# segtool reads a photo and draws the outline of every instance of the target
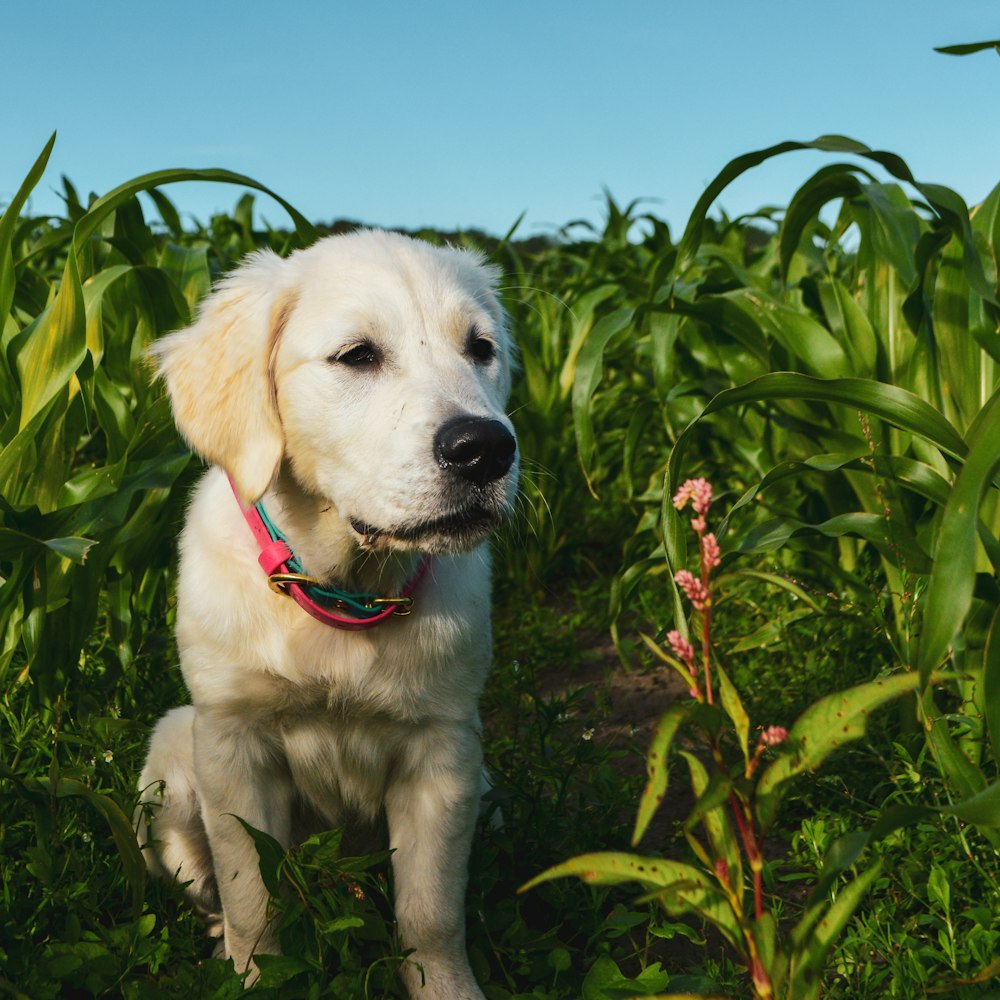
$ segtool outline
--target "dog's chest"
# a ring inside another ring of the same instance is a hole
[[[488,665],[489,645],[482,635],[489,632],[486,621],[478,632],[453,619],[443,620],[413,618],[388,623],[371,632],[339,632],[319,626],[286,633],[282,672],[291,685],[300,687],[307,712],[326,712],[351,718],[373,713],[411,723],[429,717],[467,717],[477,702]]]
[[[376,819],[391,781],[408,781],[408,777],[423,771],[446,772],[461,769],[466,759],[475,759],[478,740],[478,717],[474,709],[467,718],[449,718],[425,714],[419,718],[401,718],[397,703],[386,703],[380,710],[371,699],[337,698],[330,688],[327,703],[321,702],[322,684],[313,699],[302,699],[277,713],[273,724],[296,792],[328,823],[336,825],[353,815],[369,821]]]

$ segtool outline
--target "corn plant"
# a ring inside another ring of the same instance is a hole
[[[54,141],[53,136],[0,220],[0,415],[0,571],[4,580],[0,605],[0,679],[32,682],[42,705],[49,704],[73,670],[97,618],[102,591],[120,669],[131,665],[134,617],[148,613],[166,584],[176,512],[171,489],[188,468],[190,456],[177,439],[162,392],[152,386],[144,351],[155,336],[184,324],[211,281],[208,248],[195,239],[181,246],[178,215],[157,186],[187,179],[226,181],[267,190],[249,179],[224,171],[164,170],[129,181],[83,208],[71,186],[67,186],[68,219],[55,221],[18,217],[30,193],[42,175]],[[145,222],[136,194],[151,190],[173,238],[157,236]],[[300,238],[311,238],[312,226],[282,201],[297,222]]]
[[[514,390],[512,413],[526,460],[522,488],[523,503],[516,528],[518,558],[533,584],[560,576],[560,561],[579,527],[581,505],[617,495],[621,465],[618,441],[627,437],[625,465],[633,465],[632,452],[647,445],[640,439],[656,409],[645,401],[635,414],[630,400],[643,386],[605,382],[604,391],[595,393],[600,374],[594,345],[601,345],[603,359],[609,341],[622,339],[632,314],[629,303],[646,295],[647,273],[672,252],[669,230],[661,220],[639,213],[635,202],[621,208],[608,194],[605,225],[599,232],[585,223],[571,223],[563,229],[559,239],[529,254],[510,241],[513,231],[502,241],[496,256],[505,269],[504,293],[518,341],[521,372]],[[640,226],[650,231],[640,243],[630,241]],[[611,447],[596,448],[597,435]]]
[[[914,206],[898,187],[859,178],[857,168],[837,164],[820,171],[791,201],[779,235],[779,287],[773,291],[741,289],[728,295],[800,370],[765,374],[712,398],[699,418],[732,405],[766,406],[796,429],[792,446],[733,507],[738,510],[763,490],[806,471],[843,478],[861,509],[846,510],[830,496],[828,519],[811,523],[786,515],[760,524],[741,541],[742,552],[776,547],[796,535],[819,533],[838,538],[848,571],[858,538],[878,550],[894,612],[890,628],[901,664],[919,670],[922,682],[948,656],[958,669],[957,696],[975,705],[977,724],[958,748],[933,694],[926,690],[920,702],[932,747],[959,800],[985,791],[989,778],[981,768],[983,736],[997,710],[985,695],[992,683],[985,675],[985,634],[1000,605],[994,576],[1000,564],[998,498],[992,477],[1000,464],[998,382],[997,220],[1000,188],[971,215],[959,197],[945,187],[918,183],[899,158],[832,137],[810,145],[857,154],[874,161],[916,189],[924,200]],[[844,199],[821,266],[808,268],[796,258],[820,207],[835,196]],[[703,204],[743,169],[800,144],[784,144],[731,163],[707,191]],[[677,521],[666,502],[662,506],[668,560],[682,555]],[[846,262],[835,238],[854,226],[859,235],[858,249]],[[682,242],[681,257],[697,255],[698,210]],[[667,477],[676,480],[691,428],[677,440]],[[790,312],[790,304],[811,302],[820,308]],[[953,643],[967,615],[971,626]]]
[[[685,533],[670,504],[684,466],[695,453],[704,467],[754,469],[757,477],[731,483],[741,493],[729,514],[743,527],[739,552],[772,552],[810,535],[833,540],[837,554],[810,571],[817,586],[844,590],[877,615],[881,603],[856,576],[865,550],[877,553],[889,609],[883,620],[901,665],[926,677],[948,656],[959,678],[949,695],[971,705],[963,733],[952,734],[936,694],[924,692],[921,711],[932,747],[959,800],[986,790],[995,765],[982,766],[987,745],[997,754],[993,664],[1000,564],[1000,497],[993,479],[997,467],[1000,299],[997,292],[1000,187],[971,213],[953,190],[917,181],[900,157],[830,135],[809,143],[789,142],[738,157],[707,187],[665,268],[651,273],[644,300],[632,299],[631,312],[609,311],[597,322],[617,328],[605,338],[592,337],[577,357],[574,390],[583,398],[622,378],[604,359],[605,347],[621,326],[633,332],[632,354],[659,387],[663,424],[672,446],[663,482],[638,498],[646,506],[613,596],[616,612],[628,607],[647,577],[684,565]],[[867,166],[837,161],[819,170],[793,197],[773,238],[763,237],[752,250],[707,222],[707,210],[730,181],[767,159],[807,148],[853,156],[890,174],[890,182],[879,181]],[[583,463],[593,455],[592,421],[583,406],[573,414]],[[679,592],[673,586],[667,620],[682,616]],[[742,519],[753,509],[773,512],[749,525]],[[832,225],[821,212],[831,204],[837,210]]]

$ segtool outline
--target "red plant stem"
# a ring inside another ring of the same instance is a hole
[[[706,700],[709,705],[714,705],[710,666],[711,611],[710,569],[705,558],[703,540],[704,529],[697,531],[701,572],[701,581],[707,595],[702,616],[702,654],[706,693]]]
[[[735,793],[731,792],[729,797],[731,806],[739,829],[744,848],[754,876],[755,918],[759,920],[763,914],[762,865],[761,853],[753,831],[752,822],[749,816],[744,815],[742,805],[737,799]]]
[[[710,668],[710,626],[711,604],[709,599],[705,606],[703,614],[702,637],[702,648],[707,704],[714,705]]]

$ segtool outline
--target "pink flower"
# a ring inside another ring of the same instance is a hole
[[[667,635],[667,639],[676,656],[690,667],[693,667],[695,654],[693,647],[689,641],[681,635],[680,631],[672,630]]]
[[[712,488],[710,483],[703,478],[686,480],[673,498],[673,505],[678,510],[683,509],[690,498],[695,512],[702,516],[706,515],[712,502]]]
[[[710,533],[703,536],[701,540],[702,566],[708,569],[714,568],[720,565],[721,559],[719,546],[714,533]]]
[[[706,530],[707,524],[704,517],[699,516],[694,518],[693,517],[691,524],[692,528],[695,532],[700,534]]]
[[[676,582],[682,589],[697,611],[703,611],[709,602],[709,594],[703,583],[686,570],[681,570],[676,573],[674,578]]]
[[[761,745],[771,747],[779,745],[787,739],[789,734],[788,730],[781,726],[770,726],[760,734],[759,741]]]

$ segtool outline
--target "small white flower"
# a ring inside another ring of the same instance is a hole
[[[82,832],[81,836],[84,843],[90,843],[92,839],[92,835],[88,832]]]
[[[588,728],[583,731],[582,738],[583,740],[588,741],[592,740],[595,731],[594,728]]]
[[[105,749],[103,753],[103,758],[106,763],[110,763],[114,758],[113,752],[109,749]]]

